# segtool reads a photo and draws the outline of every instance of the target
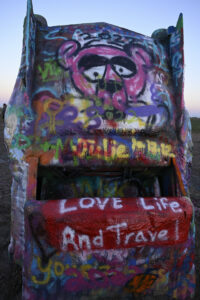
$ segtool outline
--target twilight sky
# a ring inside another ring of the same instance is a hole
[[[191,116],[195,116],[200,117],[200,77],[198,72],[200,69],[200,62],[199,58],[200,54],[200,0],[142,0],[138,1],[134,0],[102,0],[98,1],[92,0],[33,0],[33,5],[34,13],[42,15],[46,18],[49,26],[97,22],[105,22],[132,30],[145,35],[150,36],[154,30],[162,28],[167,28],[171,25],[175,26],[180,12],[183,12],[184,22],[185,52],[185,102]],[[12,92],[17,75],[20,63],[22,44],[23,22],[26,11],[26,0],[0,0],[0,34],[1,38],[0,47],[0,105],[4,102],[8,102]]]

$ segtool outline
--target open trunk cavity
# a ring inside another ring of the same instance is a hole
[[[91,197],[141,197],[168,197],[177,195],[177,189],[176,178],[173,166],[163,167],[139,168],[96,168],[92,169],[82,168],[74,168],[51,166],[45,167],[40,165],[38,169],[37,188],[37,200],[47,200],[68,198]]]

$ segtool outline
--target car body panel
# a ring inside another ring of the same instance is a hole
[[[6,111],[5,122],[5,140],[9,150],[12,182],[11,240],[9,250],[15,261],[23,265],[23,299],[56,299],[91,299],[105,299],[105,297],[121,297],[120,299],[131,299],[139,293],[143,298],[147,295],[169,296],[178,299],[190,299],[194,293],[195,281],[194,258],[194,239],[195,231],[192,206],[189,196],[189,180],[192,156],[191,152],[192,146],[190,119],[184,105],[183,84],[184,61],[183,44],[183,19],[181,14],[176,26],[155,31],[150,37],[116,26],[105,23],[81,24],[49,27],[44,18],[33,13],[32,2],[27,0],[27,14],[24,25],[24,34],[21,64],[15,87]],[[59,240],[65,227],[72,240],[76,230],[83,230],[75,238],[68,249],[69,242],[67,236],[65,246]],[[62,217],[56,212],[60,204],[65,212]],[[71,208],[70,215],[66,214],[66,202]],[[86,250],[79,247],[86,244]],[[124,243],[120,242],[122,233]]]

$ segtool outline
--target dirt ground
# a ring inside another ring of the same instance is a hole
[[[9,243],[10,219],[10,196],[11,176],[8,164],[9,162],[7,154],[6,149],[3,143],[3,123],[0,119],[0,300],[21,300],[21,288],[22,284],[21,277],[21,268],[17,265],[13,263],[9,260],[7,248]],[[195,295],[194,300],[200,300],[200,231],[200,133],[194,133],[193,136],[194,149],[193,150],[193,163],[191,183],[191,197],[193,202],[195,206],[196,228],[196,275],[197,280],[196,285],[196,291]]]

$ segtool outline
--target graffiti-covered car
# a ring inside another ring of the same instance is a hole
[[[193,207],[190,200],[188,186],[190,171],[192,146],[189,117],[184,105],[183,86],[183,73],[184,63],[182,14],[178,20],[176,27],[171,26],[167,29],[157,30],[149,37],[106,23],[96,23],[49,27],[45,19],[33,13],[32,3],[28,0],[27,13],[24,25],[24,35],[21,67],[6,113],[5,139],[9,150],[12,174],[12,224],[9,251],[17,262],[23,264],[23,299],[126,299],[167,296],[171,299],[191,299],[195,289]]]

